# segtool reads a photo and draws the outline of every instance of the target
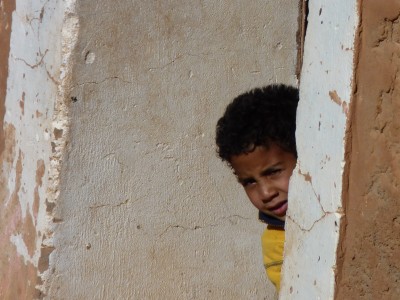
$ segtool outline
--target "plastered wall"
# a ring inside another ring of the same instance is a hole
[[[75,12],[79,19],[79,39],[73,52],[74,60],[71,93],[71,128],[62,177],[59,202],[55,209],[57,219],[61,220],[56,229],[54,240],[56,250],[52,256],[55,272],[49,284],[49,295],[56,298],[65,295],[77,299],[90,295],[95,298],[114,298],[117,293],[120,298],[174,299],[237,298],[273,298],[273,288],[266,283],[262,264],[259,240],[263,226],[256,220],[257,212],[252,209],[227,168],[216,159],[214,147],[214,126],[228,101],[240,92],[265,83],[283,81],[295,84],[294,70],[296,50],[297,4],[290,1],[281,4],[258,2],[250,4],[207,1],[132,2],[78,1]],[[284,13],[292,22],[277,17]]]
[[[359,52],[355,66],[355,79],[356,91],[353,102],[352,124],[348,176],[348,190],[344,196],[346,213],[346,218],[341,236],[341,245],[338,257],[336,299],[398,299],[400,294],[400,223],[399,190],[400,176],[399,163],[400,159],[399,144],[399,119],[400,105],[399,96],[400,34],[400,1],[390,1],[380,2],[363,0],[361,8],[360,32],[357,41]]]
[[[277,82],[295,84],[297,5],[294,1],[243,2],[183,1],[149,1],[138,3],[127,1],[4,1],[0,2],[0,37],[4,45],[0,49],[0,153],[2,165],[0,177],[0,299],[274,299],[274,288],[265,280],[259,241],[263,226],[227,167],[216,158],[214,151],[214,128],[227,103],[237,94],[256,86]],[[308,2],[307,28],[301,77],[297,136],[299,159],[291,183],[281,299],[397,299],[399,292],[398,242],[400,238],[398,208],[398,78],[399,1],[333,1],[317,0]]]
[[[250,3],[221,1],[58,1],[54,0],[30,2],[16,0],[15,5],[6,10],[11,51],[2,53],[2,63],[8,56],[8,70],[2,71],[7,81],[7,91],[4,102],[4,139],[2,189],[1,248],[1,296],[8,299],[44,297],[50,299],[274,299],[274,289],[266,280],[261,258],[260,237],[263,227],[241,188],[236,184],[230,170],[216,158],[214,146],[214,128],[226,105],[236,95],[253,87],[276,82],[295,84],[296,40],[298,5],[296,1],[254,1]]]

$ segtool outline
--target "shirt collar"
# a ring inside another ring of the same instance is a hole
[[[264,213],[260,211],[259,212],[259,220],[270,225],[278,227],[282,227],[283,228],[285,224],[285,222],[281,220],[275,218]]]

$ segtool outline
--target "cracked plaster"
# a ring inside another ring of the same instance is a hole
[[[346,166],[345,155],[345,142],[349,115],[348,108],[351,104],[353,77],[354,41],[358,24],[357,1],[332,2],[324,0],[308,1],[307,30],[305,40],[300,86],[300,101],[297,114],[297,128],[296,135],[298,154],[298,161],[290,182],[289,200],[290,202],[286,225],[285,261],[284,259],[282,286],[280,295],[281,299],[333,299],[335,285],[336,251],[339,240],[340,225],[343,215],[342,192],[343,171]]]
[[[55,234],[54,273],[49,289],[51,297],[85,298],[88,293],[92,298],[157,299],[224,298],[273,299],[273,288],[266,280],[262,262],[259,241],[263,226],[230,172],[216,157],[213,136],[216,122],[228,102],[238,93],[253,87],[276,82],[295,83],[297,3],[287,0],[278,3],[261,1],[243,5],[234,3],[205,1],[134,2],[125,0],[113,3],[106,1],[77,1],[76,12],[79,17],[79,37],[73,54],[69,108],[70,123],[66,156],[61,175],[58,203],[53,213],[60,221]],[[104,284],[101,289],[91,285],[95,281]],[[279,34],[270,26],[273,21],[280,30]]]
[[[229,101],[236,95],[253,87],[276,82],[295,83],[297,3],[287,0],[278,3],[259,1],[244,6],[226,2],[199,1],[191,3],[179,1],[160,2],[47,0],[33,2],[17,0],[12,25],[9,59],[8,81],[4,115],[4,138],[3,174],[8,181],[8,190],[4,191],[7,207],[2,239],[12,254],[0,261],[13,274],[1,282],[1,295],[15,299],[33,297],[53,299],[111,298],[132,299],[160,298],[183,299],[220,298],[273,299],[274,288],[266,282],[258,241],[263,227],[229,170],[215,156],[213,133],[216,121]]]

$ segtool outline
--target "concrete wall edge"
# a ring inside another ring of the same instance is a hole
[[[46,202],[48,215],[47,220],[49,226],[42,244],[45,249],[44,256],[40,258],[48,261],[48,269],[40,275],[42,279],[43,285],[38,288],[46,295],[52,281],[52,275],[54,271],[54,256],[52,255],[54,248],[54,233],[57,228],[57,224],[64,221],[57,216],[56,209],[60,194],[61,174],[69,139],[70,112],[69,110],[70,104],[75,100],[69,95],[72,88],[73,55],[79,34],[79,19],[76,13],[76,0],[69,0],[64,3],[64,16],[61,34],[61,64],[59,72],[59,78],[53,80],[57,85],[57,95],[54,105],[54,113],[52,119],[51,144],[52,148],[52,154],[50,158],[49,183]]]

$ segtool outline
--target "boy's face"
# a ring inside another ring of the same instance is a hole
[[[236,155],[231,158],[230,163],[239,182],[244,188],[247,195],[254,206],[265,214],[269,215],[281,220],[285,220],[286,213],[288,205],[287,201],[288,197],[288,192],[289,180],[296,163],[296,159],[295,155],[284,150],[276,144],[273,144],[267,149],[261,146],[257,147],[251,153]]]

